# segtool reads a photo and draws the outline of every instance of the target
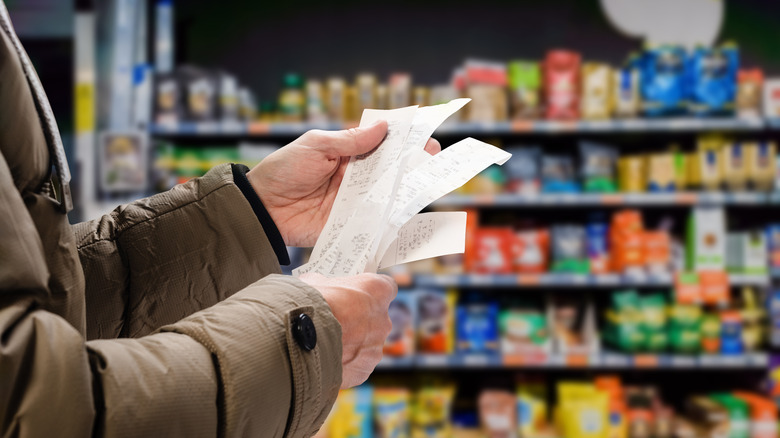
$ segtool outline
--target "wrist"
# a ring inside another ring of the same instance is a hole
[[[280,265],[290,265],[289,256],[285,245],[285,241],[271,214],[265,206],[256,189],[252,184],[247,167],[243,165],[233,164],[232,167],[234,182],[249,203],[252,210],[255,214],[279,261]]]

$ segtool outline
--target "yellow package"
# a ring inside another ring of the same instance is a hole
[[[725,143],[724,138],[718,135],[709,135],[705,136],[700,136],[698,140],[697,151],[698,174],[701,187],[707,190],[719,190],[722,180],[722,159],[720,151]]]
[[[345,90],[345,116],[347,122],[354,122],[360,119],[362,114],[359,107],[358,96],[358,90],[356,86],[348,86]]]
[[[613,89],[611,82],[613,80],[611,67],[607,64],[591,62],[583,63],[581,74],[581,88],[582,92],[580,104],[581,108],[581,115],[583,119],[592,120],[602,120],[610,118],[612,111],[612,106],[613,100],[610,95]]]
[[[548,410],[546,402],[546,388],[544,382],[535,382],[531,383],[524,383],[519,386],[517,392],[518,426],[519,436],[526,438],[538,438],[544,433],[547,423]]]
[[[736,191],[745,190],[748,182],[748,166],[745,146],[739,142],[732,142],[724,145],[721,149],[722,176],[725,186],[730,190]]]
[[[453,385],[441,386],[425,387],[418,391],[415,396],[412,414],[412,438],[448,438],[452,435],[450,418],[451,414],[451,408],[454,395],[454,386]]]
[[[633,193],[644,192],[646,185],[646,176],[644,160],[642,156],[628,156],[618,159],[618,176],[619,188],[621,192]]]
[[[777,152],[776,143],[771,142],[762,142],[750,143],[745,146],[745,151],[747,166],[748,179],[753,189],[761,191],[771,191],[773,188],[776,169],[775,163]]]
[[[562,436],[569,438],[606,438],[608,433],[609,407],[609,393],[599,391],[591,384],[562,382],[558,386],[559,404],[556,414],[557,423]]]
[[[372,431],[372,418],[371,414],[372,396],[373,391],[371,386],[363,385],[353,388],[339,391],[339,393],[336,403],[331,411],[327,435],[332,438],[370,438]]]
[[[675,174],[674,156],[672,153],[648,154],[647,161],[647,187],[649,192],[659,192],[674,191],[676,179]]]
[[[696,188],[700,187],[701,183],[701,175],[699,163],[699,158],[698,153],[694,152],[694,153],[685,154],[685,160],[687,172],[687,188]]]
[[[375,438],[410,438],[410,430],[411,395],[408,389],[402,388],[377,388],[374,392],[374,412]]]
[[[430,91],[428,87],[417,86],[413,88],[412,98],[413,97],[412,101],[412,105],[425,106],[429,105],[429,99]]]

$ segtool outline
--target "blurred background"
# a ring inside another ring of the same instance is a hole
[[[690,0],[404,1],[378,5],[361,2],[282,2],[182,0],[5,0],[17,31],[43,82],[59,123],[74,179],[73,222],[94,218],[124,203],[168,189],[226,161],[252,165],[310,128],[340,129],[357,125],[363,109],[439,104],[461,96],[473,100],[435,132],[444,148],[470,135],[513,152],[505,166],[489,168],[461,189],[431,205],[434,210],[468,210],[466,253],[389,268],[402,290],[390,309],[394,325],[382,362],[366,385],[342,393],[320,437],[561,437],[565,438],[778,437],[780,293],[780,162],[775,141],[780,128],[780,3],[766,0]],[[307,249],[289,248],[294,268],[307,260]]]

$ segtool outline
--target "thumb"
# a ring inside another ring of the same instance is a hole
[[[387,122],[383,120],[379,120],[370,125],[346,130],[334,131],[313,130],[306,133],[301,139],[310,146],[321,151],[331,157],[353,156],[365,153],[370,151],[380,144],[387,132],[388,127]]]

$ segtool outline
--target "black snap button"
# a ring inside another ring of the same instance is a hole
[[[312,320],[307,314],[303,313],[296,317],[293,326],[293,335],[299,345],[308,352],[314,349],[316,345],[317,339],[316,329]]]

